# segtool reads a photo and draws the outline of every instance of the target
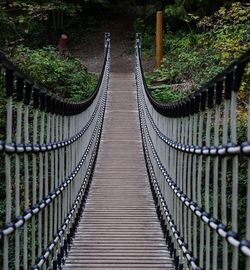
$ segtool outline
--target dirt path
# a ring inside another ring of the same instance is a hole
[[[100,73],[102,67],[103,61],[103,54],[104,32],[111,32],[111,47],[112,71],[127,73],[133,71],[134,52],[133,48],[134,44],[132,37],[134,31],[133,27],[134,23],[134,16],[125,16],[123,17],[117,17],[111,20],[113,21],[107,23],[95,31],[90,33],[86,32],[79,40],[79,44],[70,49],[72,54],[81,59],[82,63],[86,66],[89,72],[96,73]],[[145,70],[152,70],[154,66],[154,60],[148,60],[143,63]]]

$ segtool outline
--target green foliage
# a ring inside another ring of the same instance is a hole
[[[173,3],[166,4],[165,12],[165,16],[168,27],[172,30],[178,30],[181,28],[179,27],[189,29],[196,23],[198,19],[204,16],[213,14],[221,5],[226,6],[231,3],[236,1],[232,0],[223,0],[219,1],[215,0],[184,0],[186,1],[180,0],[174,0]]]
[[[229,10],[222,6],[212,17],[204,17],[198,24],[198,26],[203,28],[204,31],[207,31],[209,40],[208,45],[212,46],[217,49],[220,57],[220,64],[226,65],[234,59],[239,57],[242,53],[250,49],[250,41],[249,37],[250,25],[250,4],[233,3]]]
[[[81,6],[72,4],[61,1],[9,1],[9,4],[0,3],[0,25],[2,30],[0,34],[0,47],[7,47],[10,49],[17,44],[23,43],[35,46],[40,46],[45,43],[54,39],[58,31],[63,30],[66,18],[75,15],[77,11],[79,11]]]
[[[166,85],[166,88],[164,89],[157,89],[151,92],[153,97],[157,100],[158,100],[164,103],[170,102],[174,102],[182,98],[183,97],[183,93],[178,92],[173,90],[171,86]]]
[[[188,82],[189,87],[188,91],[182,90],[188,95],[192,89],[196,89],[211,79],[221,71],[233,61],[238,58],[241,54],[250,49],[249,35],[250,25],[249,21],[250,15],[250,5],[238,3],[234,3],[230,8],[221,7],[212,17],[204,17],[198,24],[198,28],[191,31],[167,32],[164,45],[166,53],[160,68],[147,77],[147,80],[150,85],[159,79],[164,78],[164,82],[168,84],[183,84],[185,89]]]
[[[137,33],[141,33],[142,39],[142,43],[144,54],[147,50],[148,54],[152,55],[154,53],[155,47],[155,41],[154,43],[155,37],[155,32],[154,34],[155,29],[154,29],[153,25],[148,26],[142,18],[137,18],[134,24],[134,32]]]
[[[56,95],[60,95],[60,97],[67,98],[77,101],[87,98],[93,91],[97,82],[96,76],[87,73],[86,69],[80,62],[80,61],[72,57],[66,58],[60,57],[54,48],[50,47],[40,49],[32,50],[23,46],[19,46],[16,51],[13,60],[19,67],[33,79],[50,90]]]
[[[186,36],[177,37],[172,36],[167,44],[170,48],[169,54],[163,59],[163,65],[169,68],[169,75],[175,83],[186,81],[193,81],[194,85],[201,84],[217,74],[222,68],[218,66],[219,58],[215,49],[211,47],[205,47],[203,44],[207,37],[202,35],[187,34]]]
[[[19,44],[23,44],[30,47],[40,47],[57,42],[60,34],[64,32],[70,35],[76,23],[80,28],[83,21],[86,25],[89,19],[96,10],[96,7],[109,9],[112,1],[106,0],[92,0],[76,1],[72,0],[68,1],[58,0],[38,0],[34,1],[28,0],[23,1],[17,0],[13,1],[0,1],[0,48],[11,50]],[[100,18],[98,15],[98,21]]]
[[[179,1],[176,1],[175,4],[171,5],[166,7],[165,12],[166,21],[167,21],[170,26],[178,24],[178,22],[183,21],[184,21],[186,14],[185,8],[184,8],[183,4],[179,3]]]

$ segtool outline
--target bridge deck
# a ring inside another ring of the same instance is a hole
[[[156,214],[147,176],[140,136],[139,124],[134,76],[133,74],[126,74],[112,73],[111,76],[107,107],[105,114],[104,127],[96,166],[90,191],[81,221],[64,267],[64,270],[77,269],[174,269],[173,264],[166,246]]]

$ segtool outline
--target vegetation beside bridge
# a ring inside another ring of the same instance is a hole
[[[213,77],[235,59],[249,49],[249,22],[250,6],[243,1],[239,2],[230,0],[220,2],[221,6],[214,1],[205,0],[197,1],[190,0],[182,1],[169,1],[166,5],[165,1],[121,1],[98,0],[94,1],[3,1],[1,5],[0,18],[1,30],[0,47],[10,55],[13,61],[26,73],[42,85],[51,90],[55,95],[77,101],[87,98],[93,90],[97,82],[96,76],[88,73],[85,67],[80,61],[69,55],[65,57],[60,56],[56,47],[61,33],[67,33],[69,40],[69,46],[79,41],[79,35],[84,35],[86,30],[93,32],[105,22],[124,12],[129,13],[136,9],[135,15],[139,18],[135,21],[134,30],[142,33],[142,46],[145,57],[154,58],[155,24],[155,12],[159,9],[163,9],[165,14],[165,38],[164,42],[165,54],[161,67],[153,72],[148,74],[147,79],[152,89],[152,95],[158,100],[164,102],[175,101],[187,95]],[[250,70],[248,65],[239,95],[239,105],[237,109],[237,144],[248,140],[247,135],[246,86],[249,81]],[[246,206],[246,171],[247,161],[244,157],[239,168],[239,221],[240,225],[239,236],[245,235],[245,215],[244,210]],[[4,73],[0,78],[2,88],[0,98],[0,112],[2,116],[6,114],[4,87]],[[0,204],[0,226],[4,225],[5,210],[4,205],[4,199]],[[0,119],[1,139],[5,137],[6,118]],[[22,181],[20,200],[20,209],[24,211],[24,186]],[[1,180],[0,193],[1,199],[6,197],[5,182]],[[227,169],[229,186],[232,181],[231,170]],[[232,202],[229,188],[227,192],[230,208]],[[0,169],[0,178],[5,178],[3,169]],[[4,169],[4,159],[1,159],[0,167]],[[14,180],[11,190],[14,195],[15,185]],[[16,114],[16,103],[12,108]],[[134,32],[131,32],[131,39],[134,39]],[[30,128],[31,132],[33,128],[31,120]],[[211,130],[215,129],[212,123]],[[221,135],[222,129],[217,132]],[[97,44],[89,44],[90,47]],[[205,200],[203,194],[201,200]],[[25,171],[22,166],[21,171]],[[231,224],[227,225],[231,228]]]
[[[212,14],[208,16],[200,16],[199,12],[188,13],[184,7],[170,6],[165,8],[165,32],[164,47],[165,53],[161,67],[153,72],[148,74],[147,79],[148,84],[153,87],[152,95],[160,101],[165,102],[175,101],[189,94],[215,76],[237,58],[250,49],[250,41],[249,37],[250,23],[250,5],[238,2],[234,2],[220,7]],[[147,16],[146,19],[138,19],[136,25],[138,30],[143,33],[143,49],[146,54],[154,55],[154,28],[147,25]],[[173,21],[180,25],[180,29],[173,25]],[[249,68],[245,75],[249,75]]]

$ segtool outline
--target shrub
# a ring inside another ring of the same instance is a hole
[[[13,61],[26,73],[34,80],[47,88],[55,94],[65,98],[69,98],[75,101],[85,99],[94,91],[97,80],[96,76],[88,73],[86,68],[80,63],[80,61],[72,57],[64,58],[60,57],[59,55],[53,47],[48,47],[40,49],[34,49],[34,50],[21,46],[19,46],[16,51],[15,55],[13,57]]]
[[[165,56],[163,59],[161,67],[153,72],[147,79],[148,83],[153,84],[156,80],[160,81],[163,77],[166,84],[177,84],[189,82],[192,89],[196,89],[211,79],[242,54],[250,49],[249,36],[249,31],[250,25],[249,21],[250,15],[250,4],[234,3],[229,8],[221,7],[212,17],[205,17],[197,23],[197,28],[192,31],[180,31],[175,33],[168,31],[165,36],[164,47],[165,45]],[[155,97],[158,98],[157,94]]]
[[[152,91],[151,93],[154,98],[162,102],[166,102],[165,103],[169,102],[173,102],[178,100],[182,98],[183,96],[183,94],[173,90],[171,86],[166,85],[166,88],[164,89],[157,89]]]

